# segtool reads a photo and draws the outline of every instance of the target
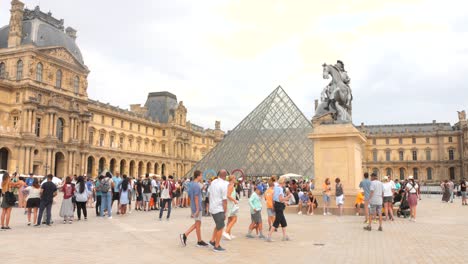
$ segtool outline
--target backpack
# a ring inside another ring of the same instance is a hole
[[[108,179],[103,179],[100,181],[99,190],[99,191],[103,193],[107,193],[110,189],[110,184]]]

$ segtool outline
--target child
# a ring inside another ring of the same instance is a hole
[[[248,238],[254,238],[253,234],[252,236],[252,232],[255,228],[256,229],[260,232],[259,238],[261,239],[265,239],[265,236],[263,235],[262,228],[262,221],[261,214],[262,204],[259,196],[262,195],[263,191],[263,186],[260,184],[256,186],[255,191],[251,196],[249,199],[249,204],[251,208],[251,219],[252,221],[249,227],[248,234],[245,236]]]

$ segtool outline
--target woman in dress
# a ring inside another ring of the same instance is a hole
[[[231,231],[234,225],[237,221],[237,215],[239,207],[238,206],[238,202],[236,199],[236,192],[235,188],[236,178],[234,175],[230,175],[229,178],[229,184],[227,190],[227,213],[228,221],[226,230],[223,233],[223,237],[227,239],[228,240],[230,240],[234,238],[231,233]]]
[[[25,189],[28,193],[28,197],[26,206],[27,208],[27,212],[28,226],[32,225],[31,224],[31,215],[34,210],[34,220],[37,219],[38,209],[40,205],[40,195],[41,187],[37,178],[34,178],[32,186],[29,186]]]
[[[323,214],[326,215],[331,215],[331,213],[329,211],[330,202],[331,186],[330,179],[328,178],[326,178],[324,183],[322,187],[323,195],[323,204],[324,202],[323,209]]]
[[[441,187],[443,192],[442,201],[448,203],[450,200],[451,195],[450,190],[450,186],[448,180],[445,180],[441,185]]]
[[[12,182],[10,177],[8,173],[6,171],[3,175],[2,180],[2,189],[4,193],[1,205],[2,210],[1,217],[1,229],[2,231],[11,229],[9,226],[10,218],[11,214],[11,210],[15,203],[8,203],[7,195],[9,197],[13,197],[12,188],[16,188],[20,187],[20,184]]]
[[[78,221],[82,220],[81,219],[81,212],[83,212],[84,218],[86,221],[87,219],[87,211],[86,204],[88,200],[89,194],[89,192],[87,188],[86,183],[83,176],[79,176],[76,185],[75,200],[76,198],[77,211]]]
[[[65,184],[63,185],[61,189],[63,193],[63,198],[59,215],[64,218],[63,223],[67,223],[72,224],[72,222],[74,214],[74,206],[72,200],[73,195],[74,197],[75,190],[75,186],[70,182],[72,181],[70,176],[67,176],[65,180]]]
[[[127,206],[129,203],[129,194],[130,194],[129,190],[130,190],[129,186],[129,181],[126,175],[123,175],[123,180],[120,186],[120,213],[121,215],[125,215],[126,214]]]
[[[26,202],[27,194],[25,191],[25,187],[26,189],[27,185],[25,182],[25,181],[24,177],[19,177],[19,179],[17,183],[18,193],[18,207],[21,208],[25,208],[25,213],[27,212],[26,207]]]
[[[418,192],[419,186],[414,180],[413,176],[409,176],[409,180],[405,188],[408,194],[408,203],[410,207],[410,221],[416,221],[416,210],[419,197],[418,196]]]
[[[340,178],[336,178],[335,180],[336,186],[335,192],[336,204],[338,208],[339,213],[339,217],[343,215],[344,199],[344,194],[343,187],[340,181]]]

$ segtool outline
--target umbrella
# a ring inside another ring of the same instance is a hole
[[[295,178],[302,178],[303,176],[301,175],[290,173],[283,175],[280,177]]]

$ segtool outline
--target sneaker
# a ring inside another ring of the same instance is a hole
[[[40,227],[40,224],[35,224],[34,227]],[[4,229],[3,226],[2,229]]]
[[[356,213],[356,216],[359,216],[359,213]]]
[[[271,237],[267,237],[265,240],[265,242],[273,242],[274,240],[273,241]]]
[[[246,238],[250,238],[251,239],[256,238],[251,234],[250,233],[246,235]]]
[[[188,244],[186,244],[187,238],[185,234],[180,234],[180,239],[181,243],[184,247]]]
[[[302,215],[302,211],[300,211],[299,210],[298,215]]]
[[[63,224],[66,224],[68,222],[65,220],[63,220]],[[28,223],[28,225],[29,225],[29,224]]]
[[[225,239],[227,240],[231,240],[231,238],[229,234],[223,231],[223,234],[222,234]]]
[[[372,229],[371,226],[366,226],[362,229],[369,231],[373,230]]]
[[[322,214],[325,216],[328,214],[325,212]]]
[[[208,247],[209,246],[206,242],[202,241],[198,242],[197,243],[197,247]]]
[[[266,237],[262,234],[261,234],[257,237],[260,239],[266,239]]]
[[[332,215],[332,213],[328,212],[327,215]]]
[[[216,247],[214,247],[213,250],[215,252],[223,252],[226,250],[220,246]]]
[[[215,242],[213,241],[209,241],[208,247],[209,245],[210,248],[214,248],[215,246]]]
[[[382,226],[379,226],[378,231],[383,231]]]
[[[374,219],[373,222],[375,224],[377,224],[377,220]]]
[[[27,225],[30,226],[31,226],[31,223],[29,221]]]
[[[109,215],[108,219],[112,219],[114,217],[110,216]]]
[[[68,223],[71,224],[74,222],[71,220],[70,219]]]
[[[231,239],[235,239],[237,237],[235,236],[231,234],[231,236],[230,234]]]
[[[290,238],[287,236],[286,236],[282,238],[282,241],[290,241]]]

